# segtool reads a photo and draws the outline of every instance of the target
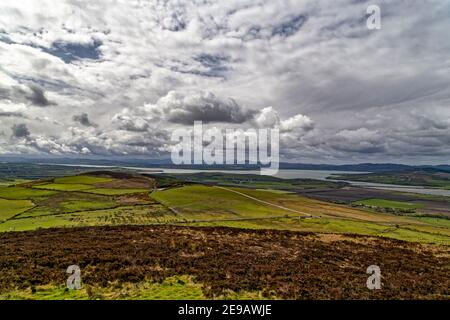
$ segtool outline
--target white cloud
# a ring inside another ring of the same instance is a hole
[[[280,129],[282,132],[297,131],[308,131],[313,129],[314,128],[314,124],[312,120],[308,117],[304,115],[300,114],[299,114],[286,120],[280,122]]]
[[[267,107],[262,109],[260,113],[256,116],[255,115],[255,120],[254,120],[257,126],[263,128],[270,128],[274,127],[278,125],[280,121],[278,113],[273,107]]]
[[[0,153],[33,152],[100,154],[157,154],[166,143],[167,131],[195,120],[230,123],[234,126],[281,127],[285,156],[305,161],[320,159],[363,161],[380,160],[446,162],[450,155],[448,108],[450,97],[450,39],[447,35],[450,25],[447,14],[450,4],[444,0],[416,1],[378,1],[382,10],[382,29],[373,33],[365,28],[365,2],[349,0],[330,1],[296,0],[165,1],[149,0],[62,1],[2,0],[0,6],[0,121],[4,134],[0,136]],[[21,144],[10,144],[12,125],[25,123],[31,136]],[[98,127],[94,128],[73,121],[74,117],[85,114]],[[33,88],[39,88],[40,93],[33,97]]]

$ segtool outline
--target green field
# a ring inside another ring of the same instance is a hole
[[[446,219],[431,217],[417,217],[418,220],[426,222],[427,224],[434,225],[440,227],[446,228],[446,229],[450,230],[450,219]]]
[[[296,195],[262,190],[231,188],[230,189],[269,203],[315,216],[320,216],[320,218],[305,218],[306,215],[265,204],[227,190],[213,187],[195,185],[155,192],[151,195],[157,200],[169,207],[193,225],[200,226],[224,226],[253,229],[269,229],[307,231],[326,233],[351,233],[387,237],[410,241],[450,244],[450,229],[446,226],[447,219],[438,219],[432,223],[412,217],[401,217],[390,214],[376,213],[352,209],[346,206],[336,205],[301,197]]]
[[[371,206],[385,208],[406,209],[416,209],[421,208],[424,206],[420,204],[409,203],[405,202],[395,201],[380,199],[366,199],[368,200],[356,201],[353,203],[358,204],[359,204],[367,206]]]
[[[12,200],[0,199],[0,222],[6,220],[27,210],[33,207],[33,203],[29,200]]]
[[[67,184],[63,183],[51,183],[47,184],[43,184],[35,185],[33,188],[49,190],[62,191],[79,191],[83,190],[94,189],[95,187],[91,185],[86,184],[82,184],[68,183]]]
[[[123,195],[127,194],[140,193],[149,192],[149,190],[147,189],[121,189],[103,188],[97,188],[93,189],[85,190],[85,192],[89,193],[105,195]]]
[[[0,188],[22,183],[28,182],[30,180],[22,179],[14,179],[4,178],[0,178]]]
[[[103,183],[112,181],[112,179],[110,178],[97,177],[82,175],[79,176],[65,177],[60,178],[56,178],[55,177],[54,182],[60,184],[84,184],[91,185],[99,183]]]
[[[33,217],[48,215],[66,214],[66,213],[113,208],[120,206],[113,198],[102,196],[77,192],[62,192],[46,198],[46,199],[36,202],[34,208],[33,208],[25,213],[18,216],[18,218]]]
[[[21,200],[32,199],[50,196],[55,194],[58,192],[45,190],[41,190],[30,188],[21,187],[15,186],[11,186],[13,187],[0,188],[0,198],[14,200]]]
[[[173,213],[149,197],[149,189],[131,188],[127,185],[127,180],[122,181],[113,178],[84,175],[79,175],[23,184],[19,186],[11,186],[0,188],[0,231],[12,231],[33,230],[39,228],[78,226],[92,226],[99,225],[163,223],[181,219],[173,217]],[[102,184],[108,185],[109,182],[120,182],[121,187],[111,188],[101,188]]]
[[[34,230],[39,228],[62,227],[75,227],[90,226],[113,225],[133,225],[164,224],[176,222],[183,222],[183,220],[175,215],[164,207],[157,204],[146,205],[124,206],[111,209],[85,210],[87,211],[67,213],[44,214],[41,212],[34,214],[28,212],[16,218],[0,223],[0,232],[5,231],[23,231]]]
[[[413,241],[450,244],[450,238],[448,220],[398,216],[393,214],[360,209],[307,198],[288,192],[270,189],[244,188],[225,186],[210,186],[198,184],[184,184],[178,180],[163,177],[170,188],[150,192],[150,188],[136,188],[136,179],[121,179],[112,177],[82,175],[59,178],[16,186],[0,188],[0,207],[2,211],[0,218],[0,231],[11,231],[32,230],[40,228],[133,224],[141,225],[156,224],[168,224],[218,226],[230,226],[240,228],[292,230],[331,233],[354,233],[366,235],[373,235]],[[417,204],[379,199],[358,200],[358,205],[387,207],[399,209],[420,208]]]
[[[286,214],[292,214],[292,212],[250,200],[237,194],[213,187],[196,185],[170,189],[152,193],[152,197],[158,201],[174,209],[187,219],[230,219],[242,217],[259,217],[282,216]],[[264,191],[253,190],[253,194],[262,198],[272,197],[277,194]]]

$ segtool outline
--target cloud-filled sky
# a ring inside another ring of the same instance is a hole
[[[281,154],[283,160],[322,163],[382,162],[439,164],[450,163],[450,2],[446,0],[371,1],[357,0],[164,0],[2,0],[0,4],[0,154],[16,154],[126,156],[165,157],[170,149],[171,131],[181,126],[190,126],[194,120],[201,120],[210,128],[252,128],[277,127],[281,129]],[[381,6],[381,30],[368,30],[366,8],[372,4]]]

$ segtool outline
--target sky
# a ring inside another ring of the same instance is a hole
[[[450,0],[409,0],[387,1],[341,0],[229,0],[223,1],[201,0],[59,0],[0,0],[0,154],[72,156],[133,157],[164,158],[172,148],[171,134],[176,128],[192,126],[193,121],[201,120],[207,128],[218,130],[226,128],[280,128],[280,158],[285,161],[311,163],[390,162],[412,164],[441,164],[450,162]],[[376,4],[381,8],[381,30],[368,30],[366,23],[368,6]]]

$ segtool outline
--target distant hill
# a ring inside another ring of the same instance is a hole
[[[308,164],[286,163],[281,163],[279,168],[286,169],[314,170],[324,170],[347,171],[374,172],[398,171],[409,170],[414,168],[413,166],[398,164],[385,163],[381,164],[366,163],[358,164],[346,164],[342,165],[322,164]]]
[[[450,172],[436,167],[427,167],[423,168],[399,171],[379,172],[374,172],[366,174],[347,174],[333,175],[330,179],[357,181],[377,183],[414,186],[420,186],[444,189],[450,189]]]
[[[100,166],[110,166],[115,167],[120,166],[141,167],[191,169],[208,170],[244,170],[259,169],[260,165],[173,165],[170,159],[114,158],[110,159],[94,158],[47,157],[33,157],[11,156],[0,156],[0,162],[16,163],[49,164],[91,165]],[[334,164],[316,164],[280,162],[280,169],[315,170],[324,170],[358,172],[391,172],[432,169],[440,171],[450,172],[450,165],[443,164],[441,165],[421,165],[415,166],[391,163],[371,163],[349,164],[338,165]]]

